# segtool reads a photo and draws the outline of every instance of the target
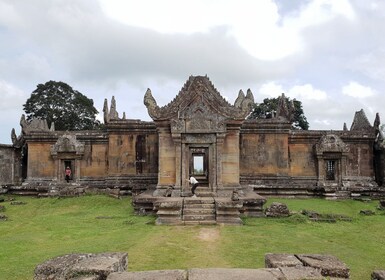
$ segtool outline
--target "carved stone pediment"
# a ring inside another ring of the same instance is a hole
[[[349,151],[349,150],[348,146],[344,143],[340,137],[334,134],[327,134],[323,136],[322,136],[318,143],[315,146],[315,150],[317,154],[328,153],[345,153]]]
[[[158,106],[149,88],[144,96],[144,103],[148,110],[150,116],[155,120],[171,120],[171,125],[174,131],[180,131],[186,129],[192,132],[198,131],[209,131],[214,130],[223,131],[227,120],[244,120],[246,116],[250,113],[254,99],[250,89],[245,97],[241,90],[239,95],[233,106],[224,99],[210,81],[207,76],[191,76],[185,84],[177,96],[168,104],[162,107]]]
[[[74,135],[67,134],[62,136],[58,138],[57,142],[53,145],[51,147],[51,155],[53,156],[57,156],[61,154],[72,154],[78,156],[82,156],[84,153],[85,148],[84,144],[76,140],[76,136]]]
[[[46,119],[42,119],[34,118],[32,120],[28,121],[25,119],[25,115],[23,114],[20,121],[20,124],[22,128],[22,133],[24,134],[28,134],[32,132],[45,132],[54,131],[54,125],[53,123],[51,124],[52,128],[51,130],[48,126],[47,120]]]

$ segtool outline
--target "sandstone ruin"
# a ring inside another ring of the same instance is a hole
[[[233,105],[227,102],[214,86],[207,76],[191,76],[173,100],[165,106],[158,105],[149,88],[144,96],[144,103],[153,121],[149,122],[121,117],[116,109],[116,100],[112,98],[110,108],[106,99],[103,110],[105,129],[94,131],[55,131],[53,123],[49,125],[43,120],[26,121],[23,116],[21,120],[22,133],[18,136],[12,131],[13,145],[0,145],[0,192],[46,196],[79,195],[89,192],[105,192],[118,196],[132,194],[135,208],[138,213],[157,213],[159,224],[220,223],[241,224],[240,215],[257,216],[263,215],[264,195],[315,196],[330,198],[344,198],[362,196],[380,197],[384,192],[384,138],[379,128],[380,122],[378,113],[372,126],[362,110],[356,112],[350,130],[344,125],[342,130],[334,131],[296,130],[291,127],[292,114],[291,105],[285,103],[284,94],[280,99],[279,108],[271,118],[248,120],[255,98],[249,89],[246,94],[241,90]],[[191,198],[190,186],[186,179],[192,174],[199,180],[198,198]],[[73,171],[70,183],[65,182],[64,168],[69,165]]]

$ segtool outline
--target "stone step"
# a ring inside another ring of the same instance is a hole
[[[184,207],[186,209],[194,209],[198,208],[211,209],[215,209],[215,204],[185,204]]]
[[[197,209],[184,209],[183,211],[183,215],[206,215],[215,214],[215,209],[201,209],[195,208]]]
[[[186,198],[184,199],[184,203],[185,205],[190,204],[214,204],[214,199],[210,198],[192,197],[190,198]]]
[[[183,221],[184,225],[215,225],[218,223],[214,220],[211,220],[207,221]]]
[[[212,214],[208,215],[183,215],[183,220],[186,221],[215,221],[215,214]]]

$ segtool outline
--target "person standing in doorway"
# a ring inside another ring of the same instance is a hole
[[[69,181],[71,178],[71,173],[72,173],[70,168],[68,165],[65,170],[65,178],[68,184],[69,182]]]
[[[186,180],[192,185],[191,191],[193,195],[192,197],[196,197],[195,191],[199,184],[199,183],[196,179],[195,177],[191,176],[189,177],[191,178]]]

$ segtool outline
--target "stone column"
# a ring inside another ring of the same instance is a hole
[[[157,189],[162,189],[167,188],[171,185],[175,185],[176,181],[175,175],[176,173],[175,167],[176,162],[175,157],[176,157],[174,143],[170,131],[169,127],[165,126],[163,127],[158,127],[159,137],[159,168]]]
[[[183,184],[182,179],[182,149],[181,138],[181,134],[172,134],[172,136],[175,146],[175,170],[176,174],[175,175],[175,189],[180,190]]]
[[[215,191],[219,189],[223,189],[222,170],[223,172],[222,163],[222,159],[223,149],[225,134],[217,134],[216,149],[216,164],[217,168],[216,168],[217,188]]]
[[[76,177],[74,181],[77,182],[79,182],[80,178],[80,165],[81,167],[80,161],[79,159],[75,159],[75,169],[76,169],[75,171]]]
[[[324,176],[323,167],[324,169],[323,156],[321,155],[317,155],[317,164],[318,168],[317,177],[318,184],[319,186],[322,185],[322,184],[324,180]]]
[[[189,194],[190,192],[190,187],[189,183],[186,179],[190,178],[189,177],[189,147],[187,144],[183,143],[182,145],[181,154],[181,181],[182,191],[182,195]]]

